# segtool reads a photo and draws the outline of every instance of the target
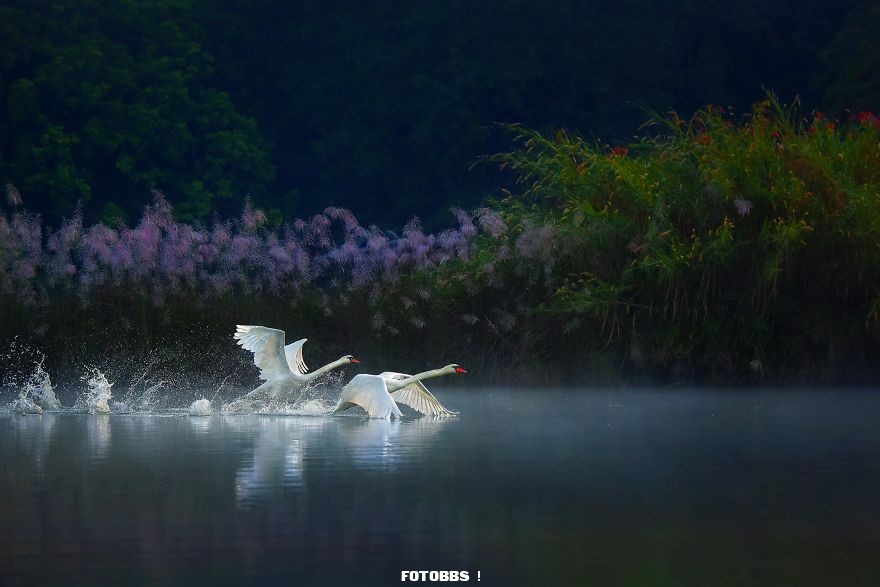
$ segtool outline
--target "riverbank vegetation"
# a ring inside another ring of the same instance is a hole
[[[176,221],[169,201],[159,191],[137,225],[84,224],[78,213],[51,230],[21,207],[22,194],[8,184],[6,210],[0,218],[0,335],[6,342],[16,335],[43,349],[59,368],[136,346],[148,357],[165,348],[164,362],[188,360],[195,371],[252,375],[230,337],[234,323],[261,323],[286,329],[291,339],[307,336],[316,357],[353,353],[374,369],[413,369],[459,361],[484,381],[601,383],[649,380],[729,383],[870,380],[878,375],[870,359],[880,348],[880,120],[867,111],[839,121],[780,105],[771,97],[743,117],[712,105],[685,119],[675,114],[655,116],[631,144],[609,145],[562,131],[546,134],[518,126],[506,126],[515,143],[510,151],[486,159],[519,179],[515,187],[473,210],[452,209],[454,227],[428,235],[415,219],[398,232],[362,226],[349,211],[332,206],[309,218],[281,224],[248,204],[239,219],[190,224]]]

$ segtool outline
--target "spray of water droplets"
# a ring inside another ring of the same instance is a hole
[[[108,414],[112,411],[109,404],[112,397],[111,389],[114,383],[109,382],[103,372],[96,368],[92,368],[90,372],[83,376],[82,380],[86,382],[88,387],[80,396],[74,406],[75,409],[84,409],[90,414]]]

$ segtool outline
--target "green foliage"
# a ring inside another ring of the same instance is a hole
[[[115,212],[138,213],[154,187],[174,194],[180,219],[209,220],[214,212],[232,213],[250,191],[261,197],[274,179],[274,169],[254,121],[237,113],[227,94],[211,87],[212,61],[199,44],[200,31],[193,27],[188,0],[168,0],[146,3],[129,1],[109,3],[67,0],[36,7],[27,2],[9,2],[2,10],[3,28],[15,35],[15,43],[5,48],[0,64],[2,154],[0,176],[20,187],[30,205],[56,220],[70,213],[80,200],[87,210],[98,211],[109,201]]]
[[[825,89],[824,102],[827,108],[842,111],[846,108],[861,110],[876,108],[880,101],[880,37],[877,33],[880,28],[880,6],[875,2],[862,0],[856,10],[852,10],[823,54],[824,62],[823,72],[816,81]]]
[[[635,103],[689,111],[711,99],[746,107],[761,83],[787,95],[806,90],[805,99],[842,113],[844,107],[877,108],[876,7],[863,0],[741,0],[733,10],[727,3],[684,0],[647,5],[643,2],[485,0],[481,2],[249,2],[242,0],[158,0],[154,2],[66,0],[39,3],[9,0],[0,9],[0,181],[19,185],[28,206],[55,224],[81,200],[87,222],[101,217],[109,201],[134,220],[154,187],[167,192],[182,220],[210,221],[214,213],[234,215],[248,194],[274,219],[317,213],[329,204],[351,208],[363,221],[398,228],[416,214],[432,229],[442,226],[448,206],[476,206],[482,195],[510,182],[483,165],[466,171],[478,156],[504,148],[506,138],[492,126],[495,121],[517,121],[543,131],[564,125],[613,140],[628,136],[642,116]]]
[[[550,135],[511,125],[521,148],[491,158],[519,175],[520,195],[498,205],[512,227],[507,241],[486,240],[477,257],[491,257],[500,248],[521,244],[517,235],[535,223],[536,209],[555,234],[552,261],[541,273],[549,292],[540,303],[544,313],[564,324],[580,317],[584,346],[603,353],[617,353],[622,364],[636,370],[680,371],[725,381],[775,379],[811,374],[832,377],[843,364],[864,362],[877,344],[880,283],[880,122],[868,113],[840,127],[817,112],[804,120],[795,107],[783,108],[771,97],[740,120],[711,105],[686,121],[675,114],[654,120],[656,135],[616,149],[561,132]],[[494,270],[500,291],[511,292],[523,271],[501,265]]]

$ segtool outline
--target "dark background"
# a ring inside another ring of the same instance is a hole
[[[180,220],[209,223],[215,215],[236,215],[249,195],[274,221],[315,213],[331,203],[351,208],[362,222],[396,229],[414,214],[422,217],[428,229],[447,223],[450,205],[471,206],[499,191],[509,179],[488,164],[473,165],[481,156],[509,148],[510,140],[493,122],[519,122],[545,131],[564,127],[613,144],[626,143],[648,117],[644,107],[687,113],[708,102],[744,111],[763,97],[763,88],[838,116],[877,106],[880,95],[880,8],[868,1],[771,0],[717,1],[568,1],[398,2],[191,0],[65,0],[46,2],[5,0],[0,9],[0,180],[18,187],[27,207],[55,225],[81,202],[87,221],[136,221],[153,187],[166,192]]]

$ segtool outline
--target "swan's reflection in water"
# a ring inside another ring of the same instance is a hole
[[[211,433],[215,426],[212,418],[204,417],[192,417],[188,418],[191,430],[198,436],[204,436]]]
[[[11,415],[5,418],[0,440],[11,452],[32,465],[38,476],[43,476],[55,430],[61,422],[67,428],[80,430],[78,441],[73,444],[65,443],[64,460],[98,464],[109,459],[113,437],[118,433],[123,443],[122,450],[132,453],[167,452],[165,459],[181,448],[202,452],[226,452],[230,455],[244,449],[235,478],[235,494],[239,500],[245,501],[278,491],[302,488],[306,483],[308,468],[319,469],[332,461],[334,467],[343,466],[349,469],[375,469],[392,468],[421,453],[431,443],[430,438],[453,420],[427,417],[410,420],[381,420],[356,417],[267,416],[218,416],[207,418],[147,415],[107,415],[49,414],[26,416]],[[179,433],[184,433],[187,439],[182,442]]]
[[[340,425],[340,430],[344,436],[347,450],[354,465],[366,468],[391,467],[398,464],[423,448],[423,443],[451,421],[447,418],[423,417],[412,421],[388,420],[364,420],[352,418],[340,418],[340,420],[351,420]]]
[[[252,455],[238,471],[235,478],[235,492],[236,500],[241,503],[275,496],[288,488],[299,488],[303,481],[303,469],[304,449],[312,437],[320,434],[320,430],[328,424],[328,419],[303,417],[293,418],[280,418],[264,417],[260,419],[258,436],[255,442]]]
[[[12,434],[4,443],[10,442],[15,448],[16,455],[30,462],[38,478],[43,478],[47,471],[47,463],[55,431],[59,422],[70,416],[60,413],[50,413],[22,416],[14,414],[3,421],[9,425],[2,428]],[[73,453],[86,458],[87,462],[100,462],[106,458],[111,443],[111,423],[109,415],[77,416],[72,418],[81,418],[85,426],[85,434],[75,443],[77,447],[64,447],[73,449]]]
[[[50,413],[45,413],[41,415],[28,415],[22,416],[15,414],[8,415],[8,422],[11,426],[4,426],[3,430],[9,434],[8,440],[3,440],[4,444],[8,443],[15,448],[16,454],[22,457],[27,457],[31,462],[37,475],[41,477],[45,474],[46,464],[46,457],[57,421],[57,415]]]
[[[453,403],[467,407],[462,416],[451,420],[371,421],[361,417],[216,416],[192,419],[181,412],[100,416],[66,413],[21,416],[0,412],[0,584],[242,584],[387,584],[404,569],[478,569],[497,584],[563,584],[577,577],[581,583],[613,584],[623,578],[661,577],[655,582],[713,584],[719,576],[741,577],[745,567],[770,584],[866,584],[880,555],[876,527],[880,514],[880,397],[860,392],[798,393],[614,392],[552,395],[526,390],[461,390]],[[731,555],[732,538],[749,547]]]
[[[90,461],[94,462],[103,460],[106,456],[110,446],[111,440],[111,416],[106,414],[89,416],[87,420],[87,448]]]
[[[352,417],[265,417],[258,425],[260,430],[255,442],[252,455],[239,470],[235,479],[235,493],[237,501],[241,506],[273,499],[286,492],[306,489],[309,468],[321,469],[326,457],[331,458],[337,467],[340,460],[350,467],[374,469],[391,468],[421,449],[421,443],[448,423],[448,419],[426,417],[411,421],[365,419]]]

